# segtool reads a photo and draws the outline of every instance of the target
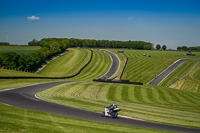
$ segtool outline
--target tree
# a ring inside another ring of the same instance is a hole
[[[156,50],[160,50],[161,48],[160,44],[157,44],[156,46]]]
[[[37,40],[35,39],[31,40],[33,41],[28,42],[28,45],[31,46],[38,46],[39,44]]]
[[[182,49],[182,47],[178,46],[177,49],[179,51],[183,50]]]
[[[164,44],[162,47],[162,50],[166,50],[167,48],[166,44],[165,46]]]

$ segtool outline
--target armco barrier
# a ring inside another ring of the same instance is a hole
[[[115,83],[128,84],[142,85],[144,84],[140,82],[131,82],[128,80],[109,80],[105,81],[100,79],[94,79],[92,80],[98,82],[111,83]]]
[[[91,55],[90,59],[87,64],[86,64],[75,74],[70,76],[62,77],[27,77],[29,76],[25,77],[27,76],[21,77],[22,76],[8,77],[0,77],[0,79],[65,79],[74,77],[78,75],[79,73],[80,75],[80,73],[91,61],[93,57],[93,52],[94,51],[90,50],[91,51]]]
[[[123,68],[119,78],[119,80],[121,80],[123,73],[125,69],[126,65],[128,61],[128,57],[127,56],[126,61]]]

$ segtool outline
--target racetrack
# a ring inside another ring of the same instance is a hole
[[[182,132],[200,132],[200,129],[196,129],[184,127],[174,126],[149,122],[132,119],[120,117],[117,119],[113,119],[109,118],[101,117],[99,113],[84,110],[71,107],[45,101],[36,97],[37,93],[56,86],[59,85],[72,82],[79,82],[77,81],[61,81],[59,82],[52,82],[35,85],[23,87],[15,89],[1,91],[0,94],[0,102],[5,104],[19,107],[27,109],[35,110],[59,115],[64,116],[72,117],[81,119],[85,119],[89,120],[98,121],[117,124],[133,126],[138,127],[150,128],[157,129],[173,131]],[[112,67],[108,70],[113,72],[110,75],[116,72],[118,70],[113,71]],[[112,58],[114,63],[115,62],[116,58]]]
[[[28,109],[55,114],[65,116],[77,118],[82,119],[105,122],[124,125],[134,126],[138,127],[151,128],[165,130],[181,132],[200,132],[200,129],[195,129],[183,127],[166,125],[164,124],[160,124],[143,121],[133,119],[123,118],[121,117],[117,119],[113,119],[109,118],[101,117],[99,113],[84,110],[71,107],[45,101],[35,97],[36,93],[58,85],[65,84],[63,83],[75,82],[73,81],[62,81],[60,82],[54,82],[46,83],[35,85],[23,87],[15,89],[7,90],[0,92],[0,102],[6,104],[23,108]]]
[[[147,84],[157,85],[161,82],[170,74],[182,64],[187,61],[190,60],[196,60],[191,58],[192,59],[187,58],[189,59],[181,59],[176,61],[170,66],[158,75]]]

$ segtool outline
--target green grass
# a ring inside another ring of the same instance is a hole
[[[34,73],[26,72],[19,71],[13,70],[4,69],[0,69],[0,76],[3,77],[7,77],[20,76],[18,77],[22,76],[29,77],[29,76],[34,77],[41,76],[39,75]]]
[[[70,49],[71,51],[60,57],[52,61],[48,64],[39,72],[37,73],[46,76],[58,77],[63,76],[70,76],[76,74],[89,60],[91,56],[91,51],[90,51],[86,49]]]
[[[0,90],[6,89],[10,89],[17,88],[30,85],[42,83],[49,82],[57,81],[61,81],[63,80],[59,80],[45,79],[0,79]]]
[[[26,46],[0,46],[0,54],[5,53],[14,52],[18,54],[23,54],[21,53],[25,54],[28,54],[36,50],[40,49],[40,47],[38,46],[28,46],[24,45]]]
[[[124,54],[129,58],[127,65],[127,66],[122,77],[122,79],[138,82],[142,82],[146,84],[147,83],[164,70],[172,64],[177,60],[181,58],[193,58],[190,56],[184,56],[184,52],[170,51],[158,51],[140,50],[124,50]],[[196,58],[200,57],[200,53],[194,53],[196,54],[195,58]],[[151,55],[151,57],[143,56],[143,54],[150,55]]]
[[[56,115],[41,112],[24,109],[10,106],[7,106],[0,103],[0,117],[1,115],[0,124],[0,132],[3,133],[23,132],[28,133],[32,132],[39,133],[51,133],[49,132],[58,133],[77,133],[75,132],[82,133],[100,133],[105,132],[110,133],[114,133],[118,132],[123,133],[131,132],[144,133],[149,133],[153,132],[160,133],[160,132],[165,133],[170,133],[169,131],[155,130],[154,129],[140,128],[135,127],[118,125],[114,124],[100,122],[85,120],[77,119],[68,117],[64,117]]]
[[[110,56],[106,53],[102,51],[93,49],[92,48],[93,52],[93,58],[89,65],[83,70],[80,74],[73,78],[74,81],[74,79],[77,80],[90,80],[98,78],[101,76],[103,76],[109,69],[111,65],[111,60]]]
[[[45,91],[38,93],[37,96],[49,101],[58,103],[87,110],[94,111],[103,111],[105,107],[109,105],[114,101],[119,105],[117,106],[123,110],[118,114],[140,118],[145,119],[145,120],[159,123],[163,123],[193,127],[197,127],[200,128],[200,95],[198,94],[176,90],[167,88],[148,85],[144,86],[131,85],[121,84],[103,83],[95,82],[81,82],[77,83],[72,83],[61,85]]]
[[[199,74],[198,76],[200,68],[200,62],[194,69],[185,76],[180,79],[176,82],[170,86],[170,88],[174,88],[176,89],[189,91],[197,93],[200,93],[200,85]]]
[[[188,61],[184,63],[180,66],[173,72],[164,80],[158,85],[162,86],[166,86],[166,87],[171,83],[180,77],[192,68],[197,62],[198,61],[194,60],[192,61]]]

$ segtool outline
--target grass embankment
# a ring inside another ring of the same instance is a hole
[[[120,77],[120,75],[123,69],[124,65],[126,61],[126,56],[123,53],[119,53],[117,51],[120,51],[115,49],[105,49],[114,53],[117,55],[120,61],[120,65],[118,71],[111,78],[116,77],[117,80],[119,80]],[[117,77],[116,77],[117,76]]]
[[[184,56],[184,52],[170,51],[156,51],[138,50],[124,50],[124,54],[129,58],[126,68],[122,77],[122,79],[124,79],[137,82],[142,82],[145,84],[147,83],[164,70],[172,64],[177,60],[181,58],[194,58],[193,56]],[[200,57],[200,53],[193,53],[196,54],[195,59],[196,58]],[[143,56],[143,54],[146,54],[146,56]],[[148,57],[149,54],[152,57]]]
[[[60,57],[52,61],[48,64],[39,72],[37,73],[44,76],[53,77],[61,77],[70,76],[75,74],[86,64],[87,64],[91,57],[91,51],[86,49],[70,49],[71,51]]]
[[[170,86],[170,88],[174,88],[176,89],[190,91],[198,93],[200,93],[200,62],[195,68],[191,70],[188,74],[180,79],[176,82]]]
[[[36,50],[40,49],[40,47],[38,46],[28,46],[24,45],[26,46],[0,46],[0,54],[5,53],[14,52],[18,54],[23,54],[21,53],[28,54]]]
[[[0,67],[0,76],[3,77],[23,77],[21,76],[26,77],[37,77],[41,75],[39,75],[34,73],[26,72],[18,71],[14,70],[2,69]]]
[[[176,80],[191,69],[197,62],[197,60],[190,60],[192,61],[188,61],[184,63],[180,66],[173,72],[165,79],[158,85],[163,86],[167,87],[170,83],[171,83]]]
[[[92,60],[88,66],[84,69],[83,70],[80,74],[73,78],[74,81],[74,79],[77,80],[90,80],[98,78],[106,73],[109,69],[111,65],[111,60],[110,56],[106,53],[102,51],[98,50],[91,49],[93,50],[93,56]]]
[[[71,133],[79,132],[84,133],[100,133],[104,132],[113,133],[119,132],[123,133],[127,132],[148,133],[155,132],[159,133],[161,132],[166,133],[170,133],[169,131],[165,131],[149,129],[133,127],[129,126],[125,126],[113,124],[93,121],[76,119],[74,118],[64,117],[46,113],[18,108],[17,107],[7,106],[0,103],[0,117],[1,115],[0,124],[0,132],[3,133],[23,132],[27,133],[31,132],[40,133],[47,133],[51,132],[58,133],[62,132]]]
[[[180,91],[178,90],[161,87],[147,85],[145,86],[141,86],[121,84],[102,83],[96,82],[81,82],[77,83],[72,83],[61,85],[37,94],[40,97],[46,100],[70,106],[93,111],[103,111],[105,107],[109,105],[114,101],[119,105],[117,106],[123,110],[118,114],[144,119],[148,121],[178,125],[194,127],[200,128],[200,95],[193,93]]]

